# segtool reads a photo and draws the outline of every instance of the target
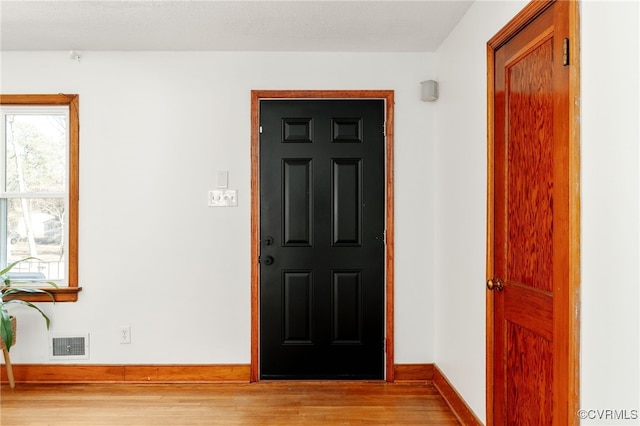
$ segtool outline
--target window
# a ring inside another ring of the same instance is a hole
[[[11,271],[17,277],[24,279],[46,279],[57,282],[59,289],[46,289],[54,294],[56,301],[77,301],[78,283],[78,155],[79,140],[78,95],[0,95],[0,155],[0,268],[12,262],[30,256],[39,259],[21,264]],[[51,299],[34,294],[31,300],[46,301]]]

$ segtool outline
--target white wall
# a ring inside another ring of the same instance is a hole
[[[53,315],[52,333],[90,333],[90,363],[250,363],[250,89],[395,89],[396,242],[395,247],[396,363],[433,363],[432,277],[433,265],[433,105],[419,101],[420,81],[432,77],[433,57],[429,54],[368,54],[83,52],[80,62],[71,61],[67,52],[1,52],[1,93],[76,93],[80,95],[81,150],[80,155],[80,284],[83,288],[77,303],[60,303],[43,307]],[[20,332],[12,356],[14,363],[48,363],[46,333],[40,318],[25,311],[20,317]],[[229,170],[229,187],[238,189],[238,208],[207,208],[207,191],[215,187],[218,170]],[[132,345],[119,345],[117,329],[122,325],[131,325]]]
[[[582,100],[582,225],[581,408],[586,409],[640,409],[640,310],[639,191],[640,95],[639,34],[640,10],[638,2],[603,2],[587,1],[582,6]],[[638,424],[640,420],[636,419],[622,424]],[[588,424],[612,424],[607,420]]]
[[[582,5],[582,149],[582,224],[581,407],[587,409],[639,409],[639,329],[638,168],[638,116],[638,3],[587,2]],[[436,200],[435,361],[481,419],[485,418],[485,303],[486,135],[486,42],[525,5],[524,1],[501,2],[477,1],[436,53],[437,76],[441,84],[441,95],[436,113]]]
[[[525,5],[526,1],[500,2],[479,1],[473,4],[456,28],[436,52],[437,77],[440,82],[440,97],[436,114],[436,249],[435,305],[435,362],[479,417],[484,421],[485,413],[485,307],[486,177],[486,42]]]
[[[396,97],[396,363],[436,362],[481,419],[485,418],[485,316],[486,84],[485,43],[527,3],[520,0],[508,2],[477,1],[435,55],[395,54],[155,53],[85,53],[79,64],[69,60],[66,52],[40,53],[2,52],[0,90],[4,93],[80,93],[81,114],[81,184],[80,279],[84,289],[78,303],[44,307],[54,315],[53,332],[91,332],[91,363],[249,363],[249,90],[258,89],[395,89]],[[638,3],[586,2],[582,7],[582,366],[581,383],[583,409],[638,409],[638,305],[638,194]],[[15,363],[47,362],[46,336],[39,318],[23,313],[19,342],[11,352]],[[239,189],[240,206],[235,209],[207,209],[205,192],[214,186],[217,170],[230,170],[230,186]],[[420,103],[418,81],[435,77],[440,81],[441,99],[433,104]],[[131,324],[133,344],[118,345],[117,326]]]

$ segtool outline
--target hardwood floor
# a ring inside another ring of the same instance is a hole
[[[119,426],[253,425],[350,425],[373,424],[396,425],[458,425],[457,420],[433,385],[420,383],[346,382],[293,382],[262,382],[250,384],[31,384],[18,383],[13,390],[7,385],[1,385],[0,423],[4,426],[34,426],[38,425],[63,426],[88,425],[92,426],[115,425]]]

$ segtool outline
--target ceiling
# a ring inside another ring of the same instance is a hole
[[[430,0],[410,1],[390,0],[384,1],[362,0],[349,1],[323,0],[268,1],[264,0],[234,1],[206,0],[156,0],[152,1],[134,0],[51,0],[47,1],[25,0],[0,0],[0,49],[4,51],[66,51],[114,50],[121,51],[300,51],[325,52],[434,52],[471,5],[472,1],[453,0],[437,1]]]

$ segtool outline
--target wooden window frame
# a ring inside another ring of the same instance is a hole
[[[75,94],[39,94],[21,95],[1,94],[0,99],[0,105],[33,106],[55,106],[66,105],[69,109],[69,158],[69,174],[68,203],[69,207],[67,248],[68,252],[67,269],[67,286],[56,288],[42,288],[52,294],[55,302],[75,302],[78,298],[78,293],[83,289],[79,286],[78,275],[78,238],[79,188],[79,96]],[[19,299],[35,302],[52,302],[51,298],[46,295],[29,295],[21,294]]]

